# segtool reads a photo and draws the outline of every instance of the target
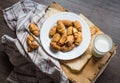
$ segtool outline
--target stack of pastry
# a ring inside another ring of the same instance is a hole
[[[67,52],[73,49],[74,47],[79,45],[82,40],[82,28],[80,22],[77,20],[73,21],[69,20],[58,20],[56,24],[57,25],[55,25],[50,29],[49,33],[49,37],[52,38],[50,44],[51,48],[52,48],[58,51],[59,50],[63,52]]]

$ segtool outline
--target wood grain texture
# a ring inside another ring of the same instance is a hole
[[[72,12],[74,12],[78,14],[81,12],[82,13],[87,17],[95,24],[105,33],[111,36],[114,42],[118,45],[117,52],[117,53],[110,62],[108,66],[103,73],[98,79],[96,82],[97,83],[119,83],[120,81],[119,76],[120,78],[120,65],[119,67],[120,59],[120,25],[120,0],[35,0],[35,1],[43,4],[48,5],[52,2],[55,1],[62,5],[65,8]],[[10,6],[15,3],[19,1],[20,0],[0,0],[0,38],[3,34],[7,34],[13,36],[11,37],[15,37],[15,33],[11,32],[10,30],[4,21],[3,15],[1,10]],[[2,44],[0,42],[0,79],[1,83],[5,83],[5,79],[9,73],[10,71],[9,69],[10,63],[7,61],[8,59],[4,52]],[[8,69],[7,67],[8,65]]]

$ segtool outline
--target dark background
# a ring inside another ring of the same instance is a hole
[[[119,44],[120,46],[120,0],[35,0],[35,1],[43,4],[48,5],[52,2],[55,1],[60,4],[65,8],[72,12],[78,13],[76,14],[82,13],[87,17],[95,24],[104,32],[112,37],[113,41],[118,45],[117,52],[118,53],[114,56],[105,70],[97,80],[96,83],[120,83],[120,49]],[[4,83],[6,82],[5,80],[8,75],[10,72],[12,68],[12,66],[9,61],[8,58],[4,52],[3,47],[0,41],[0,83]],[[2,11],[5,7],[6,8],[19,1],[20,0],[0,0],[0,39],[3,34],[12,35],[10,36],[15,37],[13,32],[11,32],[4,21],[2,13]]]

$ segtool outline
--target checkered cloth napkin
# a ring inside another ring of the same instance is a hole
[[[22,0],[10,7],[3,10],[3,14],[6,22],[10,29],[16,33],[17,38],[14,38],[14,39],[7,35],[2,36],[2,40],[1,40],[5,47],[5,50],[8,55],[11,62],[14,66],[14,70],[9,76],[7,80],[13,83],[50,83],[51,81],[57,83],[68,83],[68,80],[66,76],[62,70],[59,63],[56,59],[54,59],[51,57],[45,52],[44,51],[41,46],[36,50],[32,52],[28,52],[27,49],[27,47],[26,40],[29,34],[28,31],[28,27],[30,22],[32,22],[36,23],[39,27],[39,29],[41,28],[42,24],[45,20],[44,16],[46,15],[45,11],[47,7],[45,5],[39,4],[33,1],[29,0]],[[39,38],[35,38],[39,41],[37,42],[41,42]]]

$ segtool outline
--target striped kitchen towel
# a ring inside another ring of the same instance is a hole
[[[25,57],[25,60],[27,60],[32,63],[43,73],[49,77],[54,80],[55,83],[68,83],[68,80],[66,76],[62,70],[58,61],[50,56],[45,52],[41,46],[36,50],[32,52],[28,52],[27,49],[27,45],[26,40],[29,34],[30,34],[28,29],[30,22],[32,22],[38,25],[39,29],[41,28],[42,24],[46,19],[44,17],[46,14],[46,10],[47,6],[40,4],[30,0],[22,0],[12,6],[3,10],[3,14],[6,22],[10,29],[16,33],[17,38],[14,39],[8,36],[4,35],[2,38],[2,42],[5,43],[9,43],[6,41],[11,41],[14,43],[18,50],[21,55]],[[28,83],[28,79],[30,81],[26,76],[26,82],[25,81],[21,83],[27,83]],[[47,82],[42,80],[42,82],[40,81],[39,83],[49,83],[49,81]],[[36,38],[39,43],[40,43],[40,40],[37,36]],[[18,81],[17,79],[15,83],[20,83],[20,79]],[[38,76],[43,74],[37,74]],[[36,83],[34,82],[29,82],[32,83]],[[10,52],[6,53],[9,54],[9,53]],[[12,78],[12,80],[11,83],[13,80]],[[23,78],[22,76],[21,78]],[[20,75],[19,76],[20,78]]]

